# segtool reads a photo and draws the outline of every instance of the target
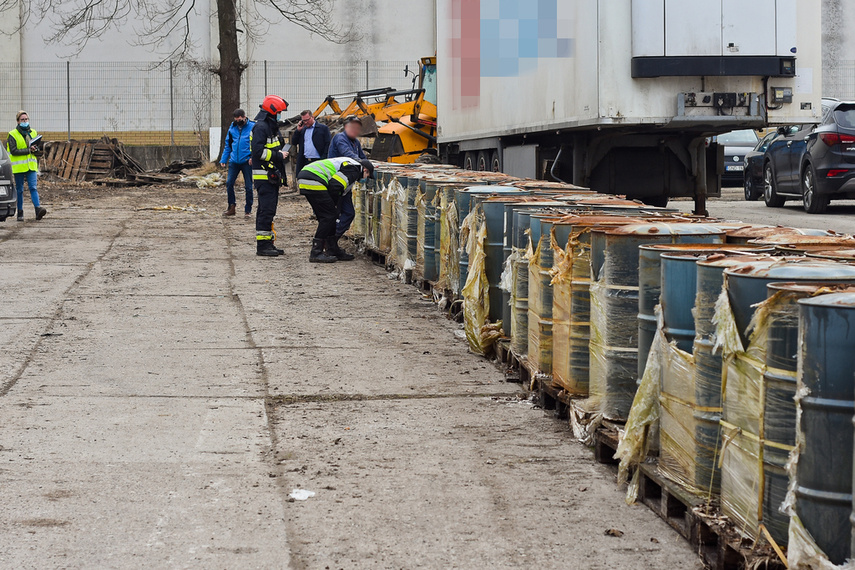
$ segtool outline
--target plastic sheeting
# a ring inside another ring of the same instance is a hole
[[[440,228],[441,232],[440,243],[440,271],[437,287],[443,290],[450,290],[455,295],[459,293],[459,257],[460,229],[453,188],[443,188],[440,203]]]
[[[767,407],[780,409],[791,404],[785,401],[766,401],[780,397],[768,391],[764,377],[766,370],[766,351],[771,313],[781,304],[781,296],[774,296],[758,306],[749,328],[750,334],[748,347],[743,346],[725,287],[717,303],[714,320],[716,324],[717,346],[721,348],[724,361],[722,377],[722,393],[721,492],[722,509],[743,533],[753,538],[760,537],[760,524],[769,519],[766,526],[773,526],[774,520],[782,518],[781,506],[765,499],[773,491],[774,477],[774,465],[764,467],[766,448],[771,447],[786,456],[792,448],[781,442],[767,441],[764,433],[770,422],[782,420],[765,415]]]
[[[423,279],[425,274],[425,265],[426,261],[425,256],[426,232],[427,214],[427,204],[425,195],[419,188],[414,197],[416,214],[416,253],[414,263],[414,277],[417,279]]]
[[[415,267],[418,217],[416,202],[416,195],[420,192],[418,184],[409,184],[405,186],[399,183],[394,188],[394,257],[393,261],[396,267],[405,270],[411,270]]]
[[[552,308],[551,287],[548,291],[549,281],[548,273],[551,268],[546,268],[543,264],[544,253],[543,246],[547,238],[543,236],[529,262],[528,271],[528,344],[527,355],[530,366],[533,370],[547,374],[552,372],[552,321],[551,314]],[[545,318],[547,311],[547,302],[549,318]]]
[[[466,247],[469,258],[469,270],[466,282],[462,290],[464,323],[464,327],[470,350],[476,354],[485,355],[501,336],[501,322],[490,324],[489,319],[490,302],[489,297],[489,283],[487,278],[485,245],[487,231],[485,222],[479,206],[468,215],[462,226],[464,230],[461,235],[466,237]]]
[[[366,233],[365,206],[366,186],[358,181],[352,185],[352,200],[354,205],[355,217],[351,227],[352,233],[357,236],[365,236]]]

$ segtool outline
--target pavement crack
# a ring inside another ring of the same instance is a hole
[[[126,230],[129,218],[125,218],[121,223],[118,230],[112,238],[109,244],[101,254],[93,261],[87,264],[85,268],[63,293],[61,297],[62,301],[58,303],[57,307],[51,316],[47,317],[48,322],[29,352],[11,378],[0,386],[0,397],[6,396],[21,378],[39,351],[42,345],[46,340],[51,338],[50,330],[61,317],[67,302],[74,297],[73,293],[98,264],[111,252],[117,241]]]
[[[284,395],[268,396],[264,399],[271,405],[288,405],[304,403],[323,403],[357,401],[385,401],[408,400],[433,400],[467,398],[473,399],[494,398],[502,399],[517,396],[515,392],[504,393],[485,393],[450,393],[428,394],[328,394]]]

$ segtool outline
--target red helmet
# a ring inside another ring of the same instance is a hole
[[[279,113],[287,110],[288,104],[282,97],[274,95],[267,95],[260,106],[261,109],[275,116]]]

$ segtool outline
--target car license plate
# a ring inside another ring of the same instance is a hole
[[[742,165],[730,165],[726,166],[726,171],[731,172],[740,172],[744,170],[744,166]]]

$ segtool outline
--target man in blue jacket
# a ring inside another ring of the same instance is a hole
[[[228,166],[227,186],[228,208],[223,216],[236,216],[236,198],[234,187],[238,173],[243,175],[246,196],[245,209],[245,217],[250,218],[253,202],[252,167],[250,137],[255,122],[248,120],[244,109],[237,109],[234,113],[234,120],[228,131],[221,160],[221,166]]]
[[[360,120],[354,116],[346,118],[343,132],[336,134],[331,141],[328,155],[329,159],[344,157],[360,161],[367,158],[358,139],[362,132],[362,125]],[[339,240],[349,229],[355,217],[355,212],[351,193],[347,192],[341,198],[339,205],[339,217],[336,225],[335,240]]]

